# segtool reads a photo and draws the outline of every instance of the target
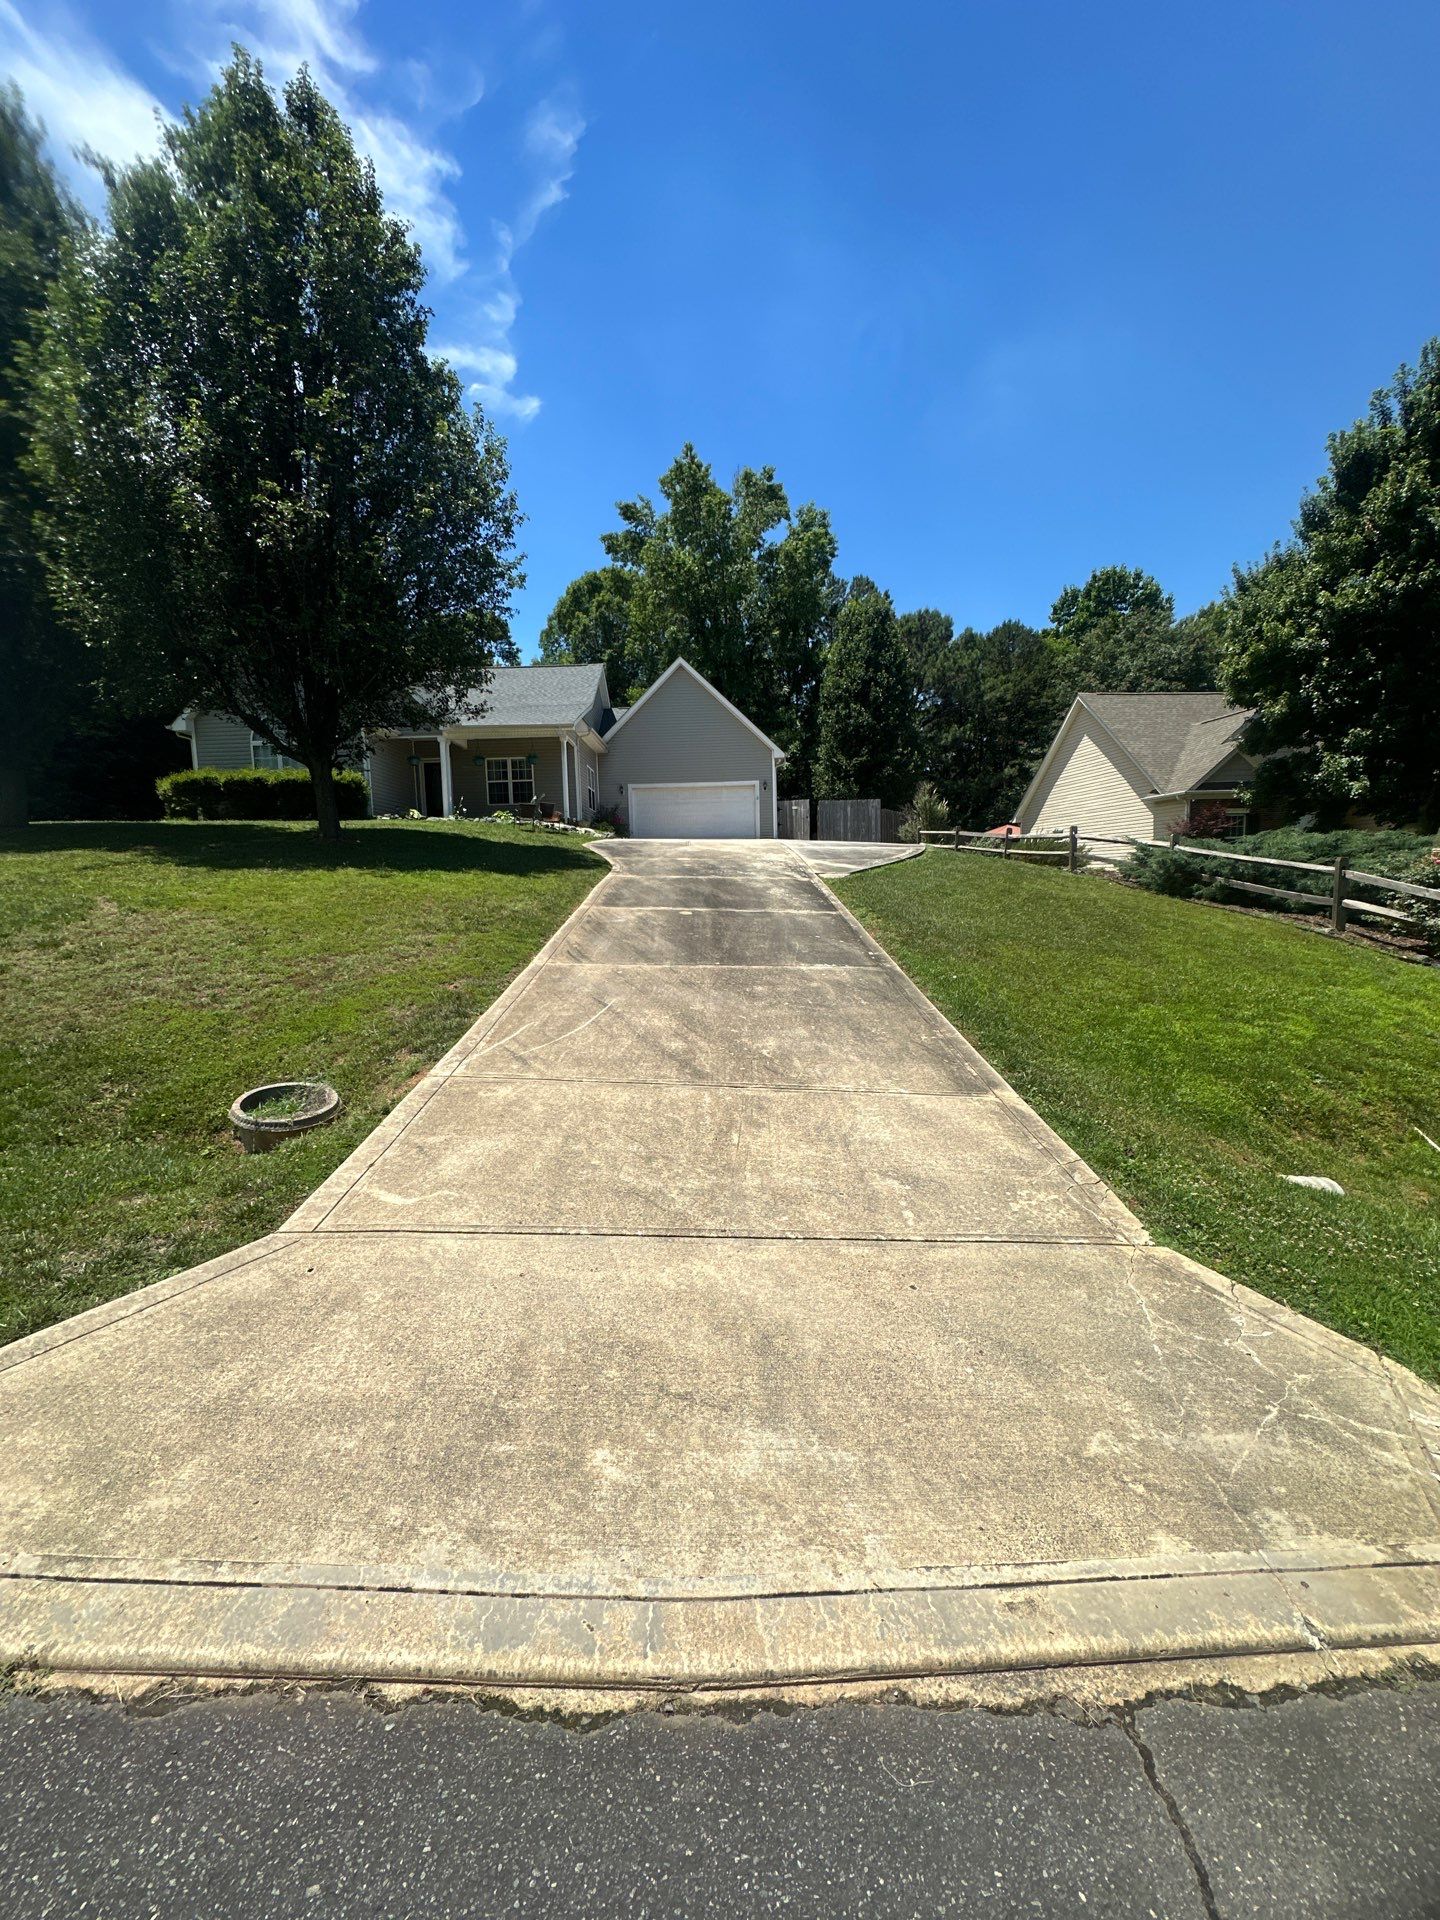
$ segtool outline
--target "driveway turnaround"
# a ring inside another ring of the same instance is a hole
[[[727,1686],[1180,1657],[1429,1645],[1440,1640],[1439,1398],[1399,1367],[1149,1242],[1136,1219],[933,1009],[817,878],[846,855],[787,844],[631,842],[607,848],[615,869],[474,1027],[277,1234],[0,1351],[0,1658],[82,1669],[445,1679],[515,1686]]]

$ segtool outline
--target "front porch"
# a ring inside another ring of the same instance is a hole
[[[598,806],[598,756],[604,744],[587,738],[588,729],[556,729],[523,731],[460,727],[429,735],[389,736],[371,743],[366,764],[375,814],[418,812],[427,817],[480,816],[504,810],[525,818],[545,815],[578,824],[593,818]]]

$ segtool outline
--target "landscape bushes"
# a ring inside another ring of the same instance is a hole
[[[300,769],[183,769],[157,780],[156,789],[165,817],[192,820],[289,820],[314,819],[317,815],[310,774]],[[349,770],[336,773],[335,788],[341,818],[363,818],[368,810],[368,789],[360,772]]]
[[[1212,846],[1231,854],[1244,854],[1329,865],[1342,855],[1350,867],[1440,889],[1440,849],[1430,836],[1397,830],[1344,830],[1323,832],[1281,828],[1233,839],[1186,842],[1187,847]],[[1231,860],[1207,861],[1195,852],[1138,844],[1120,871],[1125,878],[1148,890],[1176,897],[1263,906],[1266,910],[1310,912],[1308,907],[1272,897],[1247,894],[1230,883],[1240,880],[1278,886],[1328,902],[1333,882],[1328,873],[1246,867]],[[1404,908],[1412,917],[1414,928],[1440,949],[1440,910],[1351,880],[1346,896]]]

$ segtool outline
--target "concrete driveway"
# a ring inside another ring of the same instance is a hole
[[[816,877],[848,856],[780,844],[650,842],[609,846],[614,868],[529,968],[280,1233],[0,1352],[0,1656],[68,1667],[474,1680],[506,1685],[721,1685],[1205,1655],[1331,1651],[1440,1642],[1436,1395],[1372,1354],[1149,1243],[1135,1218],[931,1007]]]

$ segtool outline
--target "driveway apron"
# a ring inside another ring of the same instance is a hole
[[[1151,1243],[1134,1217],[902,975],[820,878],[866,862],[864,851],[773,843],[614,842],[613,869],[516,983],[277,1234],[0,1351],[0,1658],[88,1669],[453,1680],[520,1686],[722,1686],[1161,1658],[1424,1645],[1440,1639],[1438,1397],[1401,1368]]]

